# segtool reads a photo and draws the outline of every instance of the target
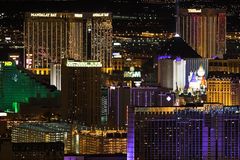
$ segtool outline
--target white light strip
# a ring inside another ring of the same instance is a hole
[[[102,66],[101,62],[75,62],[67,61],[67,62],[66,66],[69,67],[102,67]]]

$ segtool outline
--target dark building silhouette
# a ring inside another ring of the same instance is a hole
[[[101,124],[101,107],[100,109],[101,103],[101,90],[100,86],[101,70],[102,65],[100,62],[90,61],[82,62],[70,60],[65,59],[62,65],[61,74],[62,79],[61,83],[62,93],[62,100],[63,114],[71,121],[76,121],[84,125],[89,126],[97,126]]]
[[[13,159],[11,160],[19,160],[23,159],[28,160],[63,160],[64,158],[64,144],[61,142],[51,142],[47,143],[14,143],[12,144],[13,156],[12,155]]]

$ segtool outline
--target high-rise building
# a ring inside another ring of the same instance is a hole
[[[184,59],[178,58],[174,60],[170,59],[159,60],[158,65],[158,82],[161,86],[162,87],[170,89],[173,89],[174,92],[177,88],[182,88],[182,90],[185,86],[186,82],[185,74],[186,76],[186,62]]]
[[[156,159],[160,160],[173,159],[240,159],[239,148],[239,127],[240,123],[239,114],[239,107],[224,107],[218,104],[206,104],[202,105],[179,107],[138,107],[132,108],[129,113],[128,144],[128,152],[127,159],[130,160],[136,159],[141,160],[151,160]]]
[[[24,27],[25,58],[25,67],[31,70],[38,70],[49,69],[51,63],[61,63],[61,58],[71,58],[77,60],[93,60],[100,61],[103,65],[104,68],[108,70],[111,66],[112,46],[112,19],[110,13],[26,13]]]
[[[108,88],[106,87],[102,87],[101,90],[101,123],[102,125],[106,125],[108,120]]]
[[[117,129],[126,127],[127,121],[128,108],[132,106],[172,106],[175,102],[176,98],[174,93],[166,92],[160,88],[158,87],[135,87],[131,88],[127,87],[111,86],[108,91],[108,110],[107,123],[108,127]]]
[[[91,61],[85,61],[85,62],[70,60],[65,59],[61,67],[61,75],[62,79],[61,83],[62,103],[63,113],[67,119],[67,116],[70,121],[76,121],[83,125],[90,126],[99,126],[101,123],[101,89],[100,85],[101,73],[101,69],[102,65],[101,62]]]
[[[128,87],[117,87],[113,86],[108,89],[108,114],[107,119],[108,117],[107,123],[108,127],[117,129],[126,127],[127,113],[127,107],[130,106],[130,88]]]
[[[220,103],[221,103],[228,106],[235,105],[240,105],[240,75],[238,74],[227,74],[221,73],[217,72],[219,73],[211,73],[211,74],[207,80],[207,102]]]
[[[226,13],[224,10],[205,8],[207,9],[180,9],[178,16],[177,23],[177,33],[195,50],[196,50],[199,55],[204,58],[210,58],[216,56],[222,57],[225,53],[226,47]]]
[[[217,72],[234,73],[240,73],[240,59],[210,59],[209,62],[209,72]]]
[[[50,66],[50,71],[51,69],[50,76],[50,84],[56,86],[57,90],[61,90],[61,64],[53,64],[53,62]]]

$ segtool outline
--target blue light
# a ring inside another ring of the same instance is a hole
[[[158,60],[166,59],[170,59],[172,57],[169,55],[164,55],[162,56],[158,56]]]

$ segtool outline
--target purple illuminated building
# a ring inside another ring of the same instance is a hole
[[[128,149],[127,160],[162,160],[173,159],[177,160],[184,159],[204,160],[213,159],[240,159],[240,114],[239,116],[240,107],[223,107],[217,104],[204,104],[204,105],[177,107],[137,107],[129,109],[128,122]]]
[[[175,100],[175,95],[174,93],[164,92],[161,88],[157,87],[136,87],[132,88],[126,87],[113,87],[113,86],[109,88],[108,93],[108,114],[107,119],[108,123],[108,127],[117,129],[118,128],[125,128],[127,123],[127,110],[132,106],[171,106],[174,104]]]

